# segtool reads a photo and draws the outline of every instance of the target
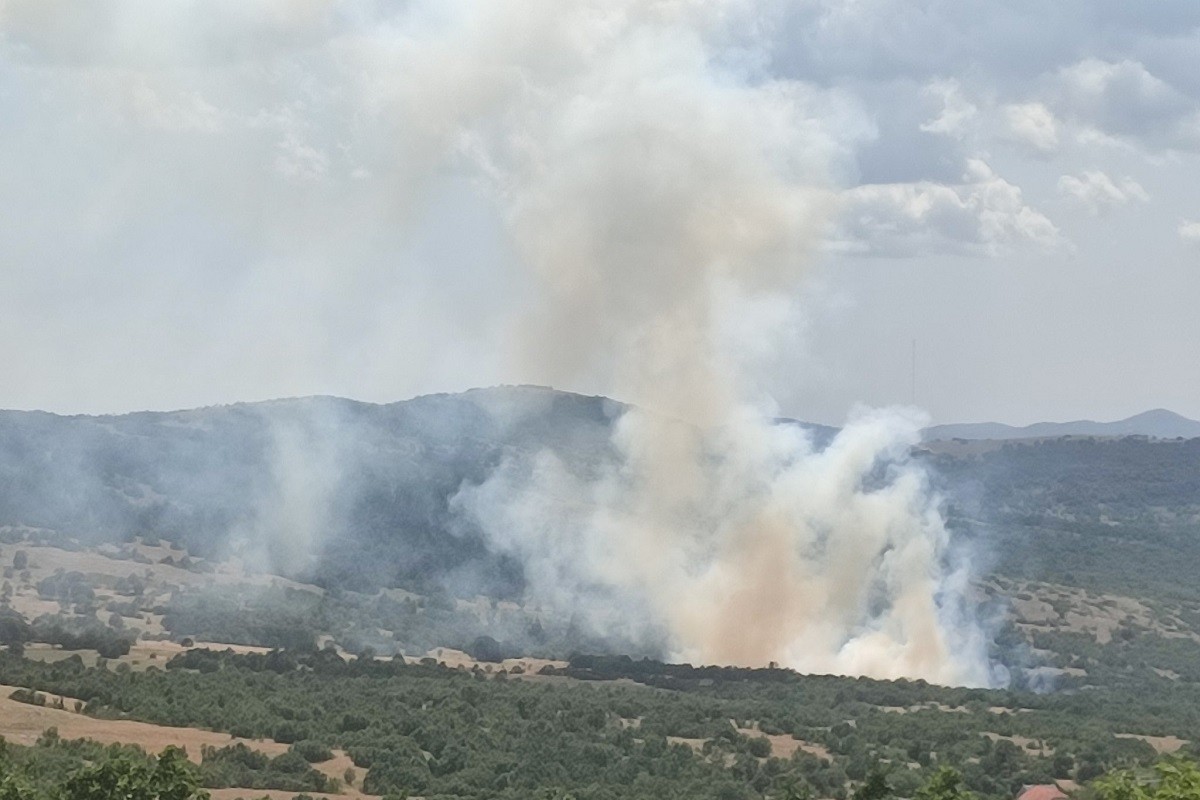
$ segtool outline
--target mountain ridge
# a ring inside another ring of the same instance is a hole
[[[1144,436],[1157,439],[1200,438],[1200,421],[1190,419],[1170,410],[1156,408],[1113,422],[1099,422],[1091,420],[1079,420],[1064,422],[1039,422],[1024,426],[1015,426],[994,422],[942,424],[928,427],[923,432],[923,438],[927,441],[954,439],[985,440],[1047,438],[1060,438],[1066,436],[1092,436],[1105,437]]]
[[[386,402],[374,402],[328,394],[281,397],[166,410],[141,410],[99,414],[73,413],[67,414],[37,409],[0,409],[1,415],[50,418],[81,421],[104,421],[143,418],[163,419],[181,415],[245,411],[298,404],[336,405],[346,409],[382,411],[408,405],[458,399],[484,398],[485,402],[503,398],[541,399],[546,402],[559,398],[610,405],[614,410],[626,408],[629,404],[601,395],[589,395],[536,384],[502,384],[488,387],[475,387],[456,392],[434,392]],[[977,440],[1006,440],[1058,438],[1068,436],[1120,437],[1125,436],[1142,436],[1154,439],[1200,438],[1200,422],[1164,408],[1154,408],[1117,421],[1103,422],[1087,419],[1060,422],[1042,421],[1020,426],[992,421],[936,424],[922,429],[922,440],[928,442],[956,439]],[[776,421],[802,425],[812,431],[819,440],[829,440],[841,428],[782,415]]]

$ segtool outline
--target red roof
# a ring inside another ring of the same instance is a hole
[[[1028,786],[1023,789],[1017,800],[1064,800],[1068,796],[1060,790],[1056,785],[1050,784],[1048,785],[1040,785]]]

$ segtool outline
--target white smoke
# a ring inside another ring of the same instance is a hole
[[[894,678],[921,678],[944,684],[987,685],[986,640],[966,613],[966,576],[946,565],[949,539],[921,469],[909,460],[920,420],[893,412],[863,412],[823,450],[815,450],[804,430],[790,423],[773,423],[750,411],[735,412],[724,427],[707,432],[634,410],[619,420],[614,440],[622,457],[598,476],[579,477],[548,452],[529,463],[511,460],[481,485],[462,490],[456,501],[487,531],[495,545],[524,559],[532,599],[550,607],[581,612],[599,629],[639,638],[669,631],[673,657],[696,662],[761,666],[773,661],[803,671]],[[678,461],[678,447],[693,448],[693,458]]]
[[[522,556],[534,602],[584,612],[596,627],[631,634],[666,628],[675,657],[760,666],[772,661],[804,670],[973,684],[989,681],[982,636],[960,615],[964,604],[945,565],[948,537],[921,471],[909,458],[921,421],[897,412],[863,412],[819,453],[800,428],[772,421],[765,398],[747,396],[743,349],[759,322],[730,315],[794,296],[830,204],[828,169],[838,150],[820,122],[830,117],[829,100],[792,81],[758,78],[744,59],[728,64],[714,47],[753,6],[744,4],[530,2],[505,5],[486,29],[512,33],[510,13],[532,22],[518,38],[533,50],[509,66],[517,87],[466,139],[506,211],[514,246],[534,278],[534,305],[521,318],[514,353],[523,366],[562,383],[599,374],[637,407],[620,418],[613,435],[618,463],[582,478],[547,453],[529,463],[509,460],[483,485],[465,488],[455,502],[478,522],[496,547]]]
[[[246,570],[293,576],[302,573],[314,564],[333,524],[335,499],[343,474],[352,454],[364,445],[357,439],[354,426],[346,424],[335,400],[317,398],[309,402],[305,413],[289,416],[287,408],[269,402],[257,407],[264,411],[279,410],[264,415],[269,478],[255,504],[255,515],[231,531],[229,552]]]
[[[766,44],[777,9],[773,0],[363,0],[155,5],[127,1],[0,0],[0,53],[22,66],[12,72],[39,100],[61,113],[37,140],[79,135],[78,171],[109,176],[92,205],[66,206],[83,231],[108,230],[116,243],[144,229],[151,209],[175,208],[180,193],[199,209],[200,228],[238,243],[232,254],[216,247],[184,274],[198,286],[236,286],[233,298],[195,305],[190,319],[239,331],[219,347],[220,369],[195,370],[203,378],[281,387],[270,376],[385,375],[389,393],[446,362],[506,347],[507,379],[602,388],[637,407],[616,424],[617,461],[581,478],[547,456],[505,465],[456,500],[498,547],[525,557],[533,601],[567,610],[583,607],[595,626],[666,630],[679,657],[979,684],[987,679],[976,629],[959,617],[961,576],[947,572],[947,537],[920,471],[908,458],[918,422],[902,414],[865,412],[819,452],[798,428],[773,423],[773,404],[752,366],[771,363],[772,347],[795,348],[786,334],[804,322],[796,298],[859,139],[872,135],[872,123],[853,101],[838,91],[776,76]],[[300,568],[308,551],[321,542],[340,452],[321,453],[305,428],[277,430],[275,483],[256,523],[270,550],[264,559]],[[466,183],[488,198],[503,219],[498,242],[486,242],[469,277],[449,275],[442,261],[435,286],[405,273],[399,253],[436,202],[462,201]],[[170,227],[142,260],[110,247],[118,279],[127,262],[156,264],[180,248]],[[60,148],[30,147],[28,186],[43,185],[40,167],[62,171]],[[189,326],[150,324],[121,349],[157,341]],[[169,283],[168,297],[200,296],[189,282]],[[47,270],[76,263],[75,251],[43,260]],[[93,266],[104,283],[124,287],[155,283],[116,279]],[[511,321],[490,319],[493,303],[511,309]],[[110,163],[91,163],[93,151],[122,153]],[[97,285],[55,272],[61,285]],[[144,184],[141,205],[120,201]],[[245,272],[219,272],[227,258]]]

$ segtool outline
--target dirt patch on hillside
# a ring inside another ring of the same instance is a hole
[[[886,713],[907,714],[922,711],[937,711],[943,713],[948,713],[965,714],[970,713],[969,709],[961,706],[953,707],[946,704],[934,702],[927,702],[904,707],[898,706],[876,706],[876,708]]]
[[[315,769],[330,777],[343,783],[343,795],[362,795],[361,784],[366,772],[355,766],[352,759],[342,750],[333,750],[334,757],[324,762],[312,765]],[[348,785],[344,779],[348,770],[354,774],[354,778]]]
[[[995,742],[1003,740],[1014,744],[1027,754],[1040,757],[1046,757],[1053,756],[1055,752],[1054,748],[1047,746],[1044,742],[1040,743],[1036,740],[1025,737],[1012,735],[1005,735],[993,732],[982,732],[981,735]]]
[[[165,663],[175,656],[193,649],[206,649],[218,652],[230,651],[239,655],[250,654],[262,654],[270,652],[271,648],[248,645],[239,645],[202,641],[196,641],[192,647],[186,647],[174,641],[162,640],[164,641],[139,641],[132,646],[128,654],[110,663],[128,663],[135,670],[148,668],[152,666],[163,667]]]
[[[283,790],[234,788],[225,788],[221,789],[205,789],[213,800],[260,800],[265,797],[271,800],[292,800],[300,794],[324,800],[344,800],[348,795],[344,795],[316,792],[300,792]]]
[[[511,658],[498,662],[479,662],[465,652],[450,648],[436,648],[420,658],[410,657],[405,658],[406,663],[418,663],[424,658],[432,658],[443,666],[454,669],[459,668],[469,670],[479,669],[494,674],[503,669],[510,677],[515,679],[537,677],[540,670],[548,666],[558,669],[569,667],[568,662],[548,659],[529,657]],[[513,668],[520,668],[514,675]]]
[[[200,729],[165,726],[131,720],[114,720],[96,719],[75,711],[77,700],[44,692],[37,693],[46,699],[46,707],[12,700],[9,695],[19,687],[0,685],[0,736],[17,744],[32,745],[48,728],[55,728],[62,739],[88,739],[104,744],[118,743],[138,746],[150,753],[157,753],[170,746],[183,747],[191,761],[199,763],[204,745],[220,748],[239,743],[273,757],[286,752],[289,746],[270,740],[253,740],[233,737],[228,734]],[[368,797],[361,792],[362,773],[345,752],[335,749],[333,758],[311,766],[322,773],[343,783],[343,794],[308,793],[315,797]],[[232,788],[210,790],[214,798],[259,798],[265,796],[291,799],[297,792]],[[343,779],[348,769],[355,773],[355,779],[348,786]],[[63,708],[53,707],[61,703]]]
[[[681,744],[689,747],[697,753],[702,752],[704,745],[708,740],[700,738],[692,738],[673,736],[665,736],[666,739],[669,744]]]
[[[1189,638],[1200,643],[1200,634],[1192,630],[1172,613],[1156,609],[1137,599],[1120,595],[1092,593],[1080,588],[1033,582],[1015,582],[1003,588],[991,583],[988,587],[1008,598],[1018,627],[1027,630],[1056,630],[1092,636],[1099,644],[1106,644],[1126,631],[1148,631],[1167,638]]]
[[[1158,754],[1162,755],[1175,753],[1190,742],[1175,736],[1154,736],[1122,733],[1114,734],[1115,738],[1128,739],[1138,739],[1151,745]]]
[[[128,664],[134,671],[142,671],[152,667],[165,668],[166,662],[175,656],[191,649],[208,649],[222,652],[228,650],[239,654],[271,652],[269,648],[246,645],[235,645],[202,641],[196,642],[192,648],[185,647],[176,642],[168,641],[139,640],[132,645],[128,654],[115,659],[108,659],[107,664],[110,670],[120,664]],[[78,655],[86,666],[95,666],[100,658],[95,650],[69,650],[45,643],[29,643],[24,652],[26,658],[47,663],[61,661]]]
[[[190,759],[196,762],[200,760],[202,746],[225,747],[237,742],[273,756],[286,752],[287,746],[273,741],[238,739],[227,734],[191,728],[180,728],[157,725],[131,720],[107,720],[93,718],[73,711],[75,699],[63,698],[66,709],[37,706],[12,700],[9,695],[19,687],[0,685],[0,735],[18,744],[32,745],[45,730],[54,727],[63,739],[87,738],[104,744],[121,743],[136,745],[156,754],[169,746],[184,747]],[[42,693],[53,700],[55,696]]]
[[[829,750],[823,745],[798,739],[788,734],[766,734],[762,732],[756,726],[752,728],[738,728],[739,732],[748,737],[757,737],[767,739],[771,746],[771,757],[783,759],[790,759],[797,751],[802,751],[825,761],[832,761],[832,756]]]
[[[170,602],[175,593],[183,589],[203,589],[215,586],[284,587],[320,595],[324,592],[318,587],[293,581],[274,575],[249,571],[236,561],[211,562],[189,557],[186,551],[163,544],[151,546],[138,542],[119,545],[107,544],[91,549],[74,549],[21,542],[0,545],[0,569],[3,573],[4,592],[9,606],[30,621],[45,615],[63,615],[83,620],[91,618],[100,624],[122,629],[133,637],[157,639],[166,635],[162,615],[153,613],[152,609]],[[38,589],[39,583],[57,574],[80,573],[93,593],[85,605],[42,596]],[[16,568],[18,552],[25,562],[20,569]]]
[[[25,551],[28,560],[29,584],[33,586],[59,569],[69,572],[80,572],[86,575],[117,579],[135,576],[148,579],[152,583],[180,586],[202,586],[239,584],[258,586],[279,586],[306,591],[319,595],[324,593],[320,587],[301,583],[274,575],[249,571],[238,561],[214,563],[211,571],[193,571],[177,565],[187,557],[186,551],[163,546],[131,545],[130,552],[139,554],[140,559],[116,557],[120,549],[111,547],[91,550],[68,550],[52,546],[18,543],[0,545],[0,565],[11,565],[17,550]],[[18,572],[11,581],[15,588],[20,579]]]

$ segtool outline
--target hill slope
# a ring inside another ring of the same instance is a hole
[[[452,512],[450,502],[462,485],[483,481],[504,458],[524,459],[549,448],[571,469],[584,475],[612,457],[611,425],[625,407],[614,401],[534,387],[502,387],[377,405],[321,396],[182,411],[89,417],[0,410],[0,537],[71,537],[86,544],[142,538],[175,541],[197,557],[241,556],[269,570],[323,585],[362,589],[394,585],[423,592],[431,581],[461,592],[513,597],[523,589],[523,566],[491,551],[473,525]],[[995,568],[1016,577],[1121,588],[1137,594],[1191,586],[1188,565],[1200,558],[1200,440],[1058,438],[940,445],[922,455],[945,499],[951,524],[980,543],[984,560],[996,555]],[[1164,412],[1152,412],[1103,429],[1175,432],[1190,422]],[[836,431],[809,425],[818,444],[827,441]],[[1048,434],[1049,427],[1019,430]]]
[[[518,588],[520,570],[487,552],[477,536],[449,513],[448,502],[464,482],[481,481],[500,460],[549,449],[580,470],[608,454],[609,424],[623,407],[612,401],[533,387],[507,387],[447,395],[432,395],[382,406],[322,396],[165,413],[65,417],[39,412],[0,411],[0,527],[33,528],[90,542],[160,537],[183,544],[193,554],[209,556],[238,551],[284,573],[304,573],[321,582],[359,586],[410,584],[427,575],[461,570],[458,581],[504,595]],[[301,560],[299,551],[318,542],[323,552],[315,565]]]

